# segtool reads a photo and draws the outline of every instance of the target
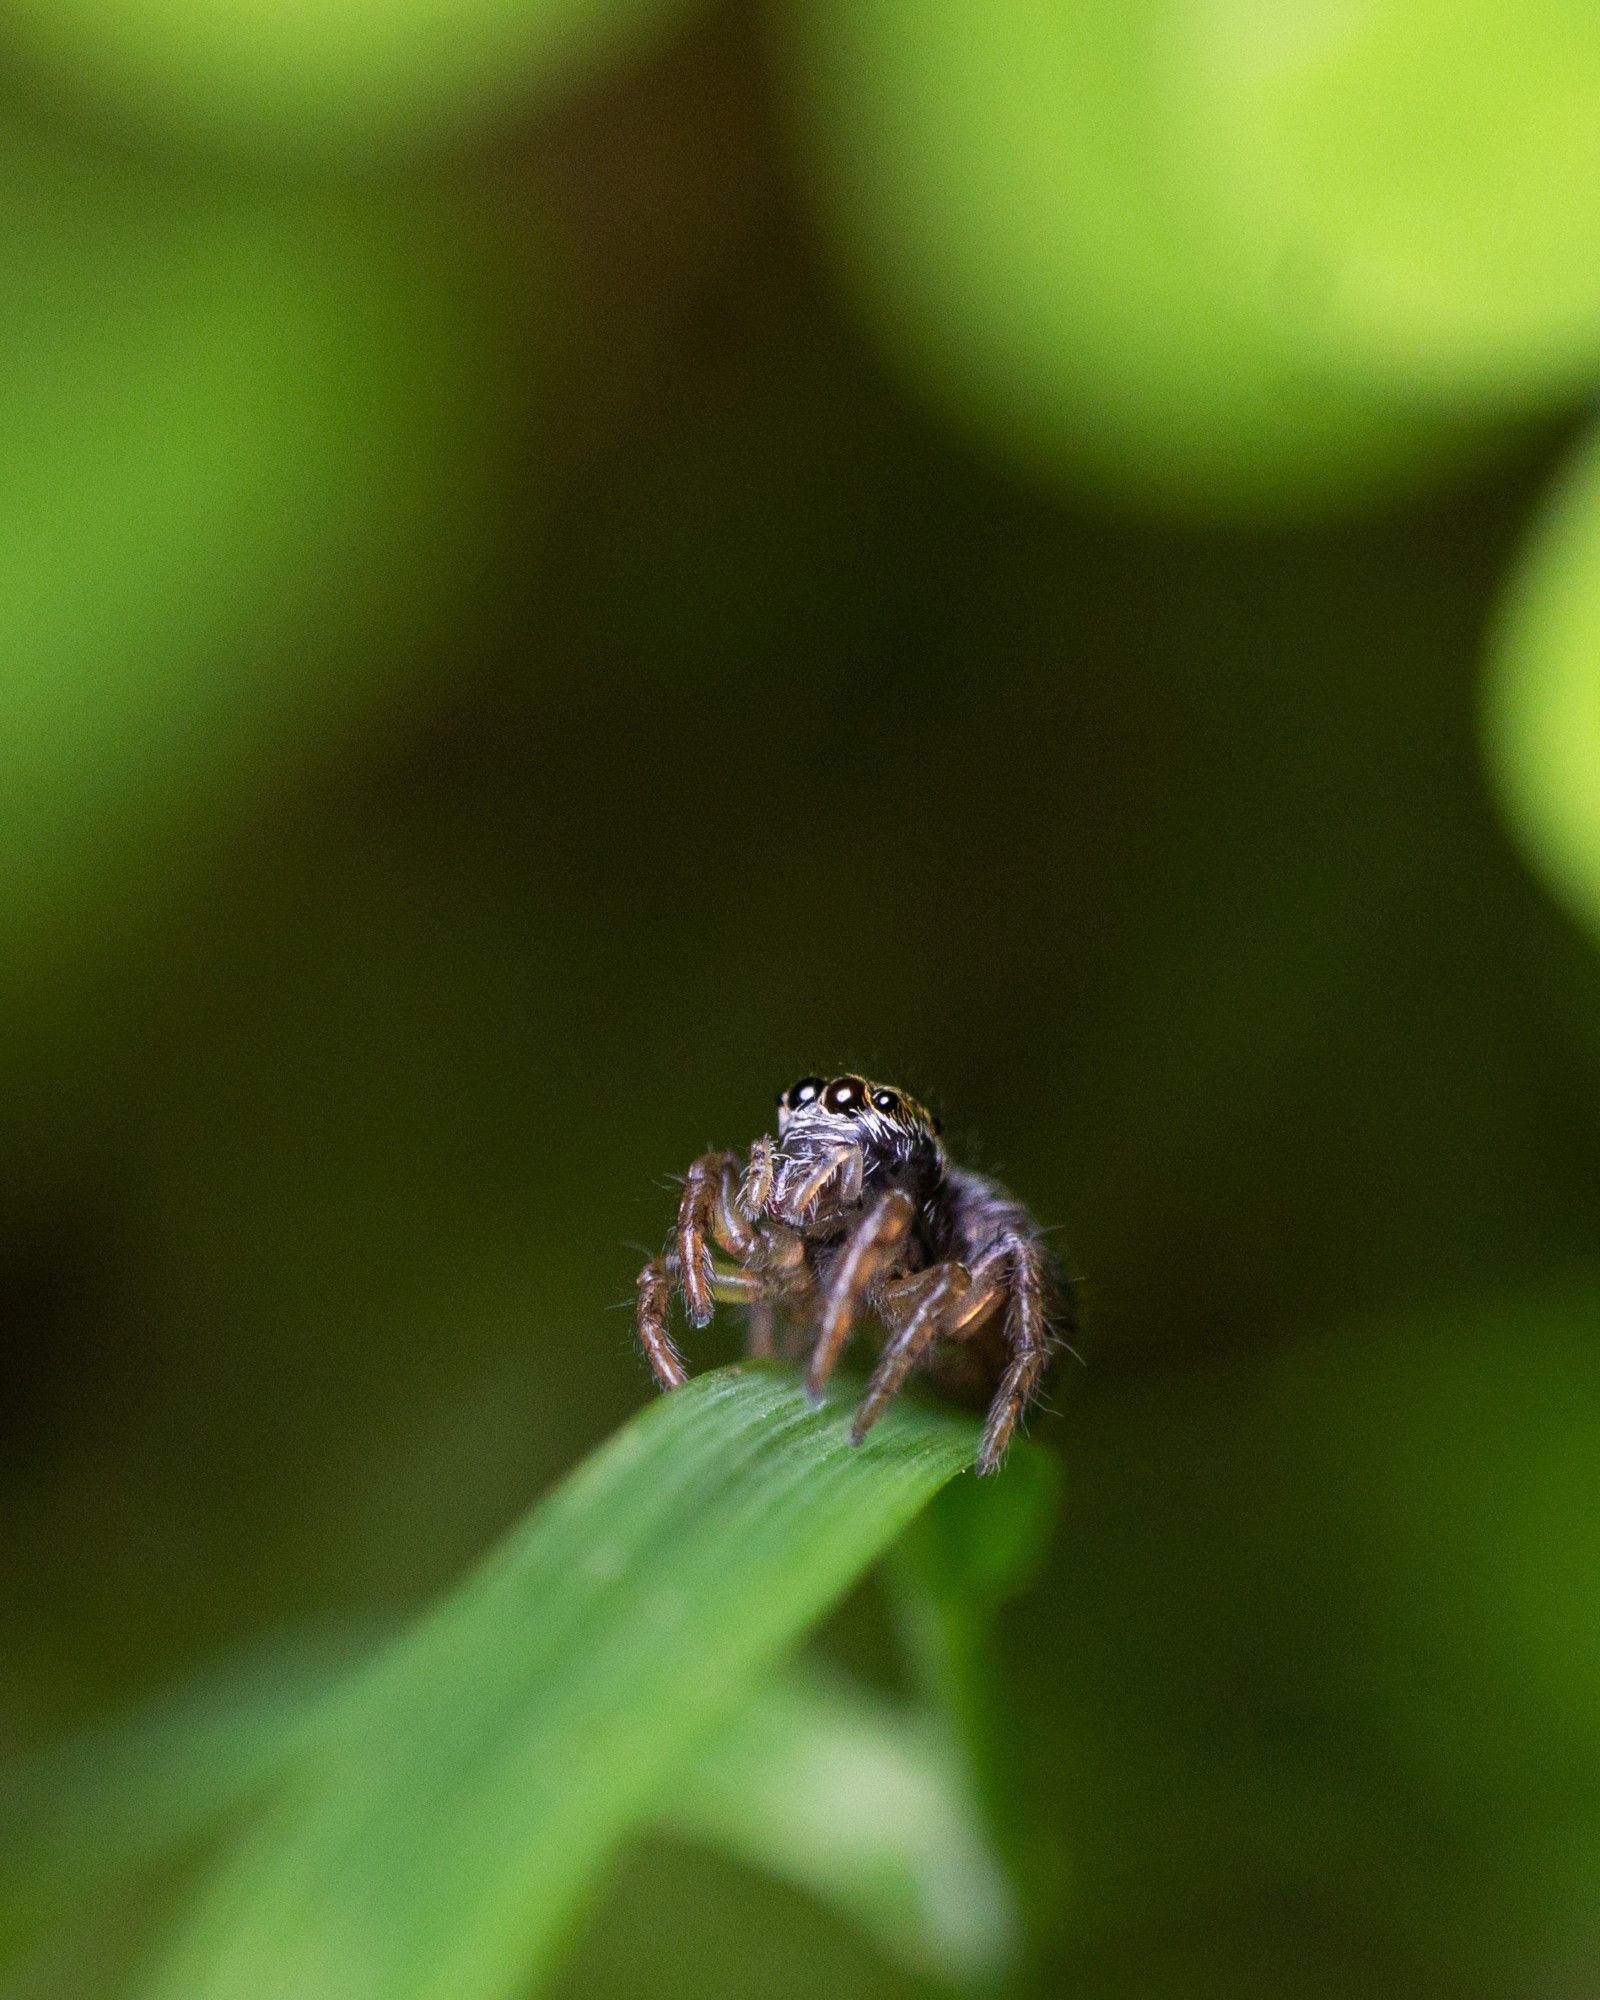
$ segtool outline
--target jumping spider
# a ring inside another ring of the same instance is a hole
[[[997,1470],[1019,1419],[1038,1390],[1060,1330],[1070,1330],[1072,1297],[1029,1212],[994,1181],[950,1164],[937,1120],[901,1091],[847,1075],[804,1078],[778,1096],[778,1138],[757,1138],[744,1161],[733,1151],[710,1151],[688,1170],[673,1243],[638,1275],[636,1321],[638,1341],[662,1389],[680,1386],[688,1374],[668,1327],[673,1292],[681,1292],[690,1322],[707,1326],[716,1301],[743,1303],[750,1310],[749,1353],[774,1353],[780,1312],[797,1337],[783,1345],[809,1355],[808,1390],[820,1397],[864,1310],[877,1316],[888,1336],[854,1422],[852,1441],[858,1443],[917,1364],[957,1395],[989,1402],[977,1470]],[[736,1269],[715,1262],[708,1239],[735,1261]]]

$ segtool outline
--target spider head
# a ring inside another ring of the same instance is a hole
[[[904,1092],[850,1073],[830,1079],[810,1075],[789,1086],[778,1097],[778,1126],[781,1149],[790,1154],[835,1148],[841,1143],[853,1143],[860,1148],[869,1174],[876,1168],[917,1158],[935,1162],[944,1159],[939,1120]]]

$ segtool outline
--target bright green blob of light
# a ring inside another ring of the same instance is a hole
[[[1196,218],[1159,126],[1160,16],[1106,0],[808,0],[792,48],[792,71],[821,204],[842,247],[847,270],[894,355],[947,413],[1027,467],[1182,511],[1270,519],[1360,507],[1426,477],[1465,442],[1417,416],[1406,401],[1365,388],[1309,361],[1240,287]]]
[[[560,89],[623,51],[683,5],[685,0],[137,0],[9,0],[0,42],[17,67],[54,87],[114,104],[119,115],[210,143],[289,156],[386,149],[429,138]]]
[[[1592,434],[1533,529],[1518,574],[1514,577],[1492,650],[1486,714],[1487,748],[1492,774],[1521,845],[1563,900],[1593,930],[1600,931],[1600,435]]]
[[[1473,398],[1507,406],[1570,392],[1600,371],[1600,8],[1585,0],[1165,0],[1163,130],[1192,199],[1196,226],[1214,235],[1214,253],[1292,339],[1359,377],[1456,401]]]

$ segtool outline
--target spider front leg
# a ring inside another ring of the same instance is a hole
[[[646,1264],[638,1276],[636,1292],[636,1338],[662,1390],[679,1388],[688,1378],[688,1371],[670,1332],[671,1299],[675,1288],[687,1289],[679,1253],[669,1250]],[[727,1270],[711,1265],[707,1279],[713,1300],[747,1304],[757,1313],[763,1309],[769,1296],[760,1278],[751,1272]]]
[[[713,1265],[706,1239],[708,1232],[723,1251],[745,1263],[753,1256],[761,1240],[739,1205],[740,1177],[738,1158],[731,1152],[711,1152],[696,1160],[687,1173],[676,1227],[676,1245],[680,1279],[689,1318],[698,1329],[709,1325],[713,1312],[712,1283]]]
[[[829,1277],[807,1381],[808,1394],[815,1400],[821,1397],[868,1296],[883,1279],[902,1250],[916,1216],[916,1204],[902,1190],[891,1190],[878,1200],[847,1239]]]

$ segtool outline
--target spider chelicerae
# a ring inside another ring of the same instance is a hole
[[[1053,1351],[1072,1326],[1072,1291],[1028,1210],[996,1182],[950,1163],[938,1121],[905,1093],[854,1075],[804,1078],[779,1095],[777,1138],[759,1137],[743,1159],[735,1151],[709,1151],[687,1171],[674,1238],[637,1278],[637,1339],[662,1389],[671,1390],[688,1377],[668,1324],[673,1294],[681,1293],[690,1322],[704,1328],[719,1300],[748,1307],[750,1354],[808,1356],[808,1390],[820,1397],[859,1321],[870,1312],[887,1336],[853,1425],[856,1444],[917,1366],[951,1394],[989,1404],[977,1465],[981,1474],[997,1470],[1022,1413],[1036,1396]],[[718,1263],[712,1244],[734,1262]]]

